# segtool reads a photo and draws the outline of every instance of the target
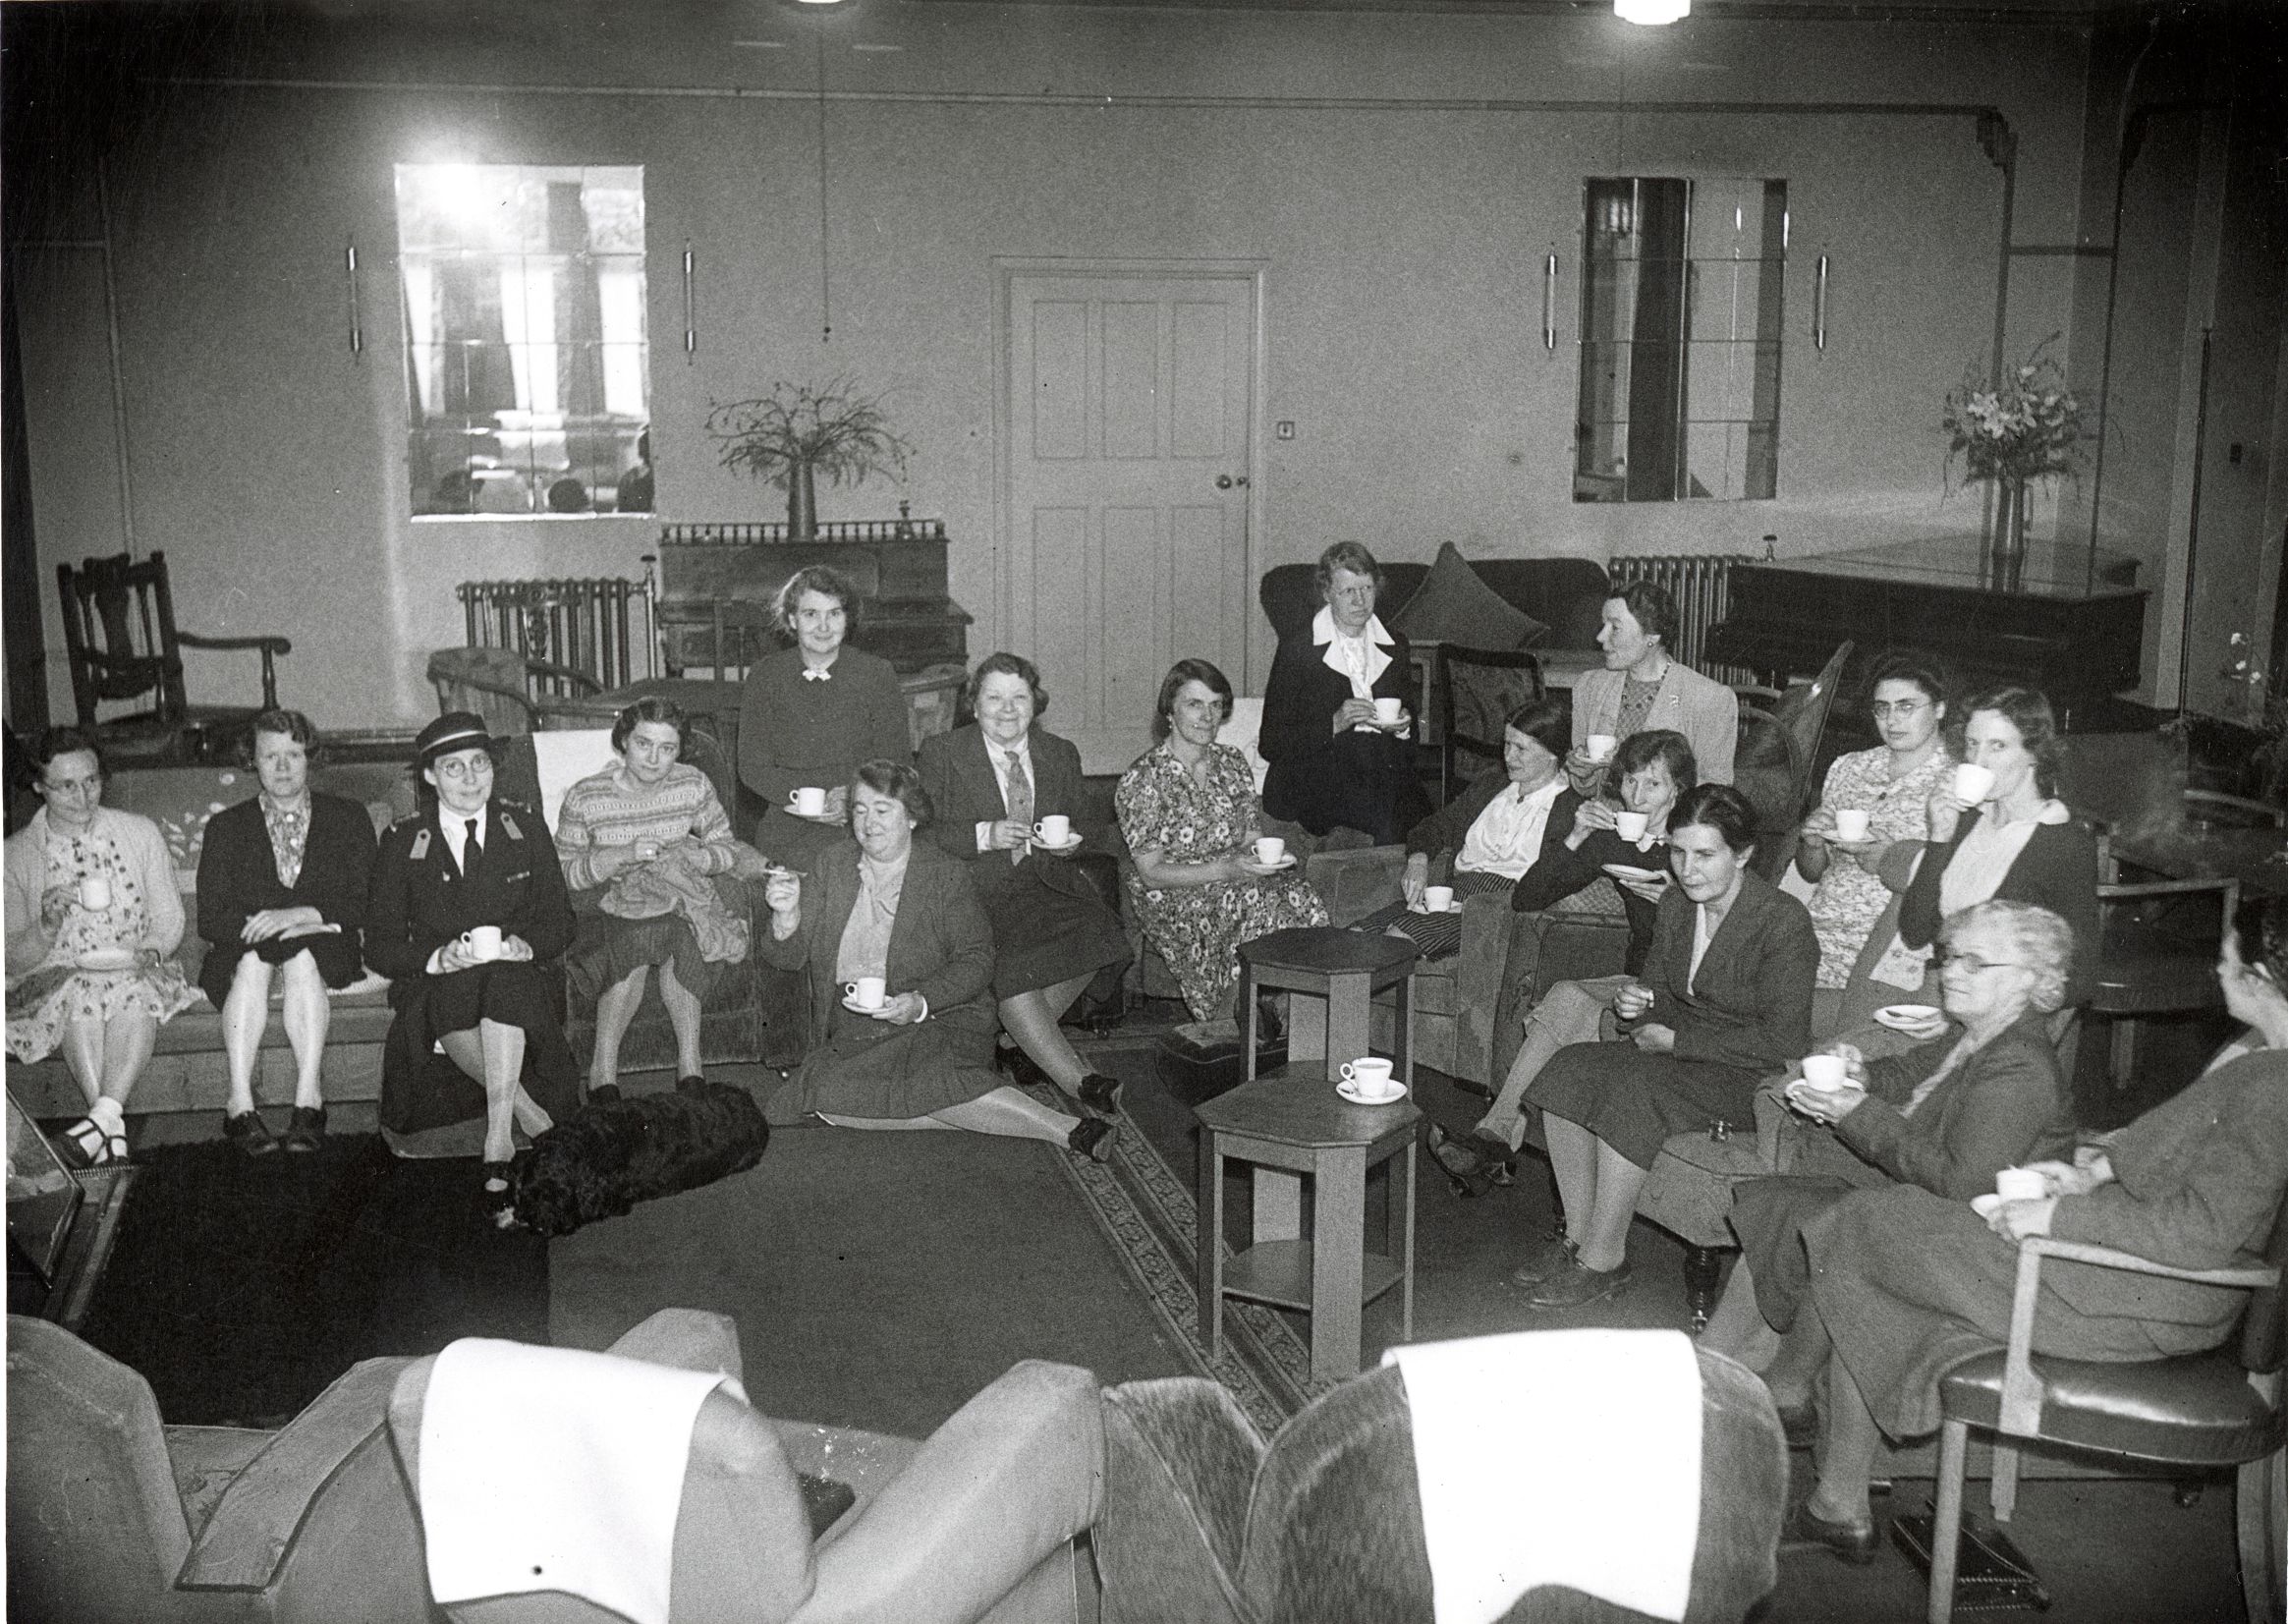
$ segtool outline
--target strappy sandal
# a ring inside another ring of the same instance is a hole
[[[98,1166],[124,1164],[130,1160],[127,1141],[123,1132],[107,1134],[90,1116],[84,1116],[64,1130],[52,1143],[59,1159],[69,1170],[78,1171]]]

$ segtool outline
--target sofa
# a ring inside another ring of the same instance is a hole
[[[482,1601],[442,1614],[430,1603],[418,1497],[418,1421],[428,1360],[381,1359],[359,1363],[282,1430],[164,1427],[143,1378],[56,1325],[12,1315],[8,1328],[8,1616],[27,1619],[322,1621],[326,1624],[431,1624],[442,1615],[488,1623],[616,1618],[559,1594]],[[1075,1539],[1094,1521],[1102,1472],[1100,1400],[1093,1376],[1078,1368],[1026,1361],[988,1385],[924,1441],[737,1413],[743,1447],[731,1469],[696,1435],[679,1528],[734,1517],[746,1536],[720,1562],[743,1578],[733,1610],[697,1610],[723,1594],[718,1573],[684,1573],[681,1537],[670,1624],[730,1615],[763,1624],[1050,1624],[1079,1618],[1088,1575]],[[737,1328],[727,1315],[665,1309],[629,1331],[609,1351],[630,1359],[740,1375]],[[707,1563],[731,1541],[695,1539],[694,1559]]]
[[[1592,648],[1610,585],[1605,570],[1592,560],[1563,557],[1465,559],[1453,543],[1443,543],[1433,564],[1378,558],[1385,580],[1376,612],[1384,623],[1415,641],[1442,641],[1482,647],[1531,647],[1577,650]],[[1277,565],[1262,575],[1257,599],[1276,636],[1306,634],[1320,604],[1313,564]],[[1458,571],[1473,577],[1504,604],[1542,629],[1523,640],[1475,642],[1474,637],[1499,638],[1499,631],[1472,632],[1472,626],[1491,623],[1472,618],[1474,592]],[[1404,625],[1411,609],[1417,616],[1437,612],[1437,624]]]

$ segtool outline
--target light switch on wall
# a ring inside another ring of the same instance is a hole
[[[1296,424],[1294,420],[1277,420],[1275,427],[1275,437],[1280,440],[1293,440],[1296,436]]]

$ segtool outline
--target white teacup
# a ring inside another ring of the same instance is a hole
[[[1264,836],[1256,839],[1255,843],[1255,855],[1258,863],[1267,866],[1276,865],[1284,858],[1286,849],[1284,839],[1280,837]]]
[[[1957,798],[1967,805],[1977,806],[1986,799],[1994,787],[1995,777],[1991,770],[1978,764],[1966,762],[1955,767],[1953,788]]]
[[[1431,885],[1424,888],[1423,899],[1424,908],[1430,913],[1442,913],[1451,910],[1454,905],[1454,889],[1450,886]]]
[[[1850,809],[1839,809],[1834,812],[1835,834],[1838,839],[1847,842],[1857,842],[1867,840],[1869,832],[1869,814],[1866,810]]]
[[[796,814],[809,817],[823,816],[826,807],[826,791],[820,787],[801,787],[790,793],[789,807]]]
[[[1339,1075],[1362,1095],[1375,1097],[1393,1094],[1399,1090],[1393,1076],[1393,1061],[1377,1056],[1365,1056],[1342,1065]]]
[[[1801,1062],[1803,1080],[1809,1087],[1824,1092],[1832,1092],[1847,1087],[1849,1080],[1846,1063],[1842,1056],[1822,1053],[1806,1056]]]
[[[464,933],[464,943],[472,957],[481,962],[490,962],[500,958],[503,948],[503,933],[499,925],[475,925]]]
[[[1614,814],[1614,830],[1624,841],[1635,842],[1641,840],[1648,830],[1648,814],[1637,812],[1621,811]]]
[[[1601,763],[1610,760],[1617,751],[1618,739],[1613,735],[1591,734],[1587,737],[1584,748],[1591,761]]]
[[[1998,1171],[1995,1177],[1995,1192],[2003,1201],[2039,1200],[2048,1195],[2046,1176],[2035,1168],[2007,1167]]]
[[[845,984],[845,993],[859,1008],[869,1011],[882,1008],[887,990],[885,979],[880,977],[861,977]]]
[[[1046,846],[1061,847],[1068,843],[1071,834],[1070,819],[1067,814],[1049,814],[1044,816],[1034,825],[1033,833],[1036,840]]]
[[[79,880],[78,895],[82,907],[91,912],[103,912],[111,907],[113,900],[111,883],[105,875],[89,874]]]
[[[1402,720],[1403,700],[1397,698],[1379,697],[1374,700],[1377,723],[1384,726],[1395,726]]]

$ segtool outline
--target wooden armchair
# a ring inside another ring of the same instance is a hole
[[[1759,846],[1751,865],[1762,877],[1776,881],[1793,858],[1801,822],[1814,805],[1820,787],[1816,777],[1820,744],[1844,667],[1854,650],[1853,643],[1841,644],[1812,682],[1791,684],[1785,693],[1747,685],[1734,690],[1740,697],[1740,735],[1735,759],[1735,782],[1758,812]]]
[[[588,674],[501,646],[466,646],[436,650],[429,658],[425,672],[437,692],[440,714],[460,710],[477,713],[497,737],[510,737],[539,731],[610,726],[625,701],[601,700],[602,683]]]
[[[1488,650],[1450,645],[1442,648],[1436,666],[1436,700],[1439,709],[1440,806],[1450,803],[1487,763],[1503,761],[1503,721],[1518,705],[1541,698],[1545,690],[1538,657],[1529,650]],[[1457,761],[1457,751],[1467,753],[1468,759]]]
[[[259,710],[277,706],[274,658],[292,651],[284,636],[210,637],[180,630],[176,624],[165,554],[156,550],[139,562],[126,553],[56,566],[77,720],[124,754],[189,760],[203,758],[223,737],[243,728]],[[254,651],[260,656],[261,705],[193,705],[188,701],[181,648]],[[147,708],[99,718],[98,705],[147,701]]]

